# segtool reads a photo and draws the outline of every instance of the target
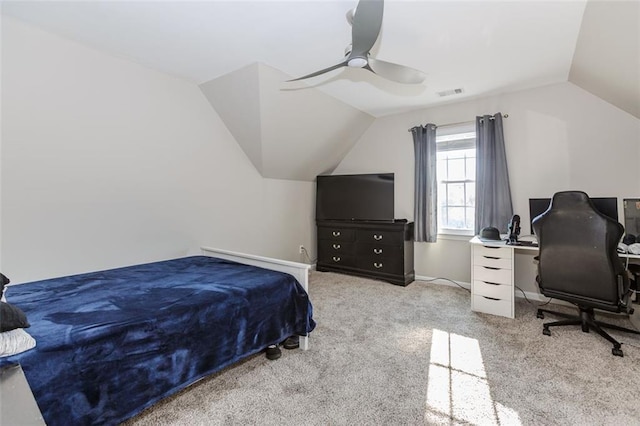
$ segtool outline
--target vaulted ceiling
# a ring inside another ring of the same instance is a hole
[[[386,1],[381,34],[371,53],[376,58],[409,66],[427,73],[426,81],[418,86],[390,82],[361,69],[341,69],[302,82],[286,83],[289,78],[304,75],[339,62],[351,38],[351,28],[345,18],[346,12],[356,6],[357,1],[237,1],[126,2],[102,1],[2,1],[1,12],[104,51],[197,83],[263,177],[311,180],[319,173],[331,171],[375,117],[469,99],[556,83],[570,81],[640,118],[640,1],[562,1]],[[461,89],[460,93],[442,97],[439,93]]]

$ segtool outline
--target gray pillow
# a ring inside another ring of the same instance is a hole
[[[19,328],[26,328],[30,327],[30,325],[25,314],[22,310],[15,306],[5,302],[0,302],[0,332],[10,331]]]
[[[6,285],[10,283],[10,281],[4,274],[0,273],[0,298],[3,296],[5,288]]]

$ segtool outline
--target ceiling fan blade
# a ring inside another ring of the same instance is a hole
[[[409,67],[379,60],[369,57],[368,60],[368,66],[373,72],[387,79],[401,83],[408,84],[418,84],[423,82],[426,77],[426,75],[422,72]]]
[[[347,65],[347,61],[335,65],[315,72],[301,77],[289,80],[286,81],[289,82],[297,81],[317,76],[336,69],[343,67]]]
[[[383,13],[384,9],[384,0],[360,0],[355,10],[352,22],[352,51],[350,57],[365,57],[374,45],[379,35],[382,24]]]
[[[346,14],[346,19],[348,23],[351,26],[353,24],[353,20],[354,14],[355,9],[349,9]]]

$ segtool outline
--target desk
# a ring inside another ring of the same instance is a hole
[[[470,240],[471,248],[471,309],[474,311],[514,318],[515,314],[515,251],[539,251],[537,246],[521,246],[507,245],[505,241],[481,241],[477,236]],[[635,327],[640,329],[640,311],[630,318]],[[640,259],[640,255],[626,254],[619,254],[620,258]]]

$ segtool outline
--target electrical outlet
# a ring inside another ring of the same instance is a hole
[[[300,245],[299,248],[299,253],[302,254],[304,253],[305,249],[303,245]]]

